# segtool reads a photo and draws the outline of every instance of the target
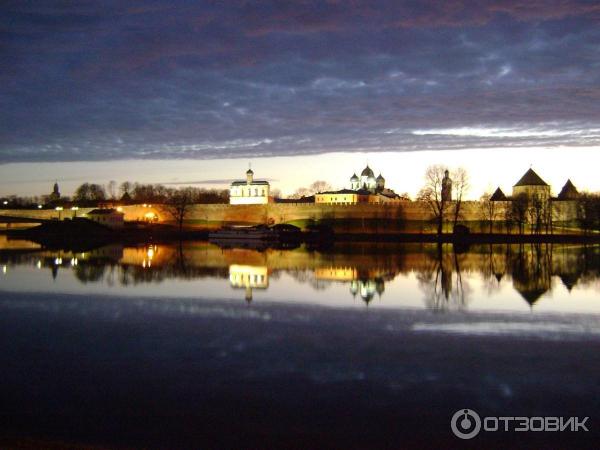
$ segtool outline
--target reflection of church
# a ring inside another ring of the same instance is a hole
[[[357,295],[368,305],[374,298],[376,293],[380,298],[385,289],[385,281],[393,279],[396,274],[376,269],[365,270],[360,268],[348,266],[337,266],[335,267],[325,267],[315,269],[315,278],[321,280],[337,281],[350,284],[350,292],[355,299]]]
[[[245,299],[249,304],[252,300],[253,296],[253,289],[267,289],[269,285],[268,272],[268,268],[265,266],[256,266],[231,264],[229,267],[229,278],[231,287],[235,289],[245,289]]]
[[[363,279],[353,280],[350,284],[350,291],[355,299],[357,293],[364,302],[368,305],[373,299],[376,293],[380,298],[385,289],[385,281],[381,278],[375,278],[373,279]]]

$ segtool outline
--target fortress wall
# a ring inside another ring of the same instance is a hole
[[[394,204],[329,205],[310,203],[273,203],[261,205],[198,204],[191,206],[190,213],[186,218],[186,225],[201,227],[217,227],[227,224],[251,224],[305,222],[310,220],[332,222],[338,231],[364,231],[375,227],[379,232],[404,230],[415,232],[427,232],[434,231],[433,216],[429,206],[423,202],[406,201]],[[150,214],[156,215],[159,222],[170,222],[174,220],[161,205],[130,205],[122,207],[126,221],[144,220]],[[486,218],[479,201],[464,201],[461,207],[460,222],[464,222],[474,231],[487,231]],[[553,202],[555,223],[576,219],[576,201]],[[47,219],[58,219],[58,212],[54,210],[0,210],[0,214],[8,216]],[[496,202],[494,231],[500,232],[505,216],[505,210],[510,206],[510,202]],[[451,222],[453,214],[453,206],[448,209],[446,222]],[[61,214],[62,218],[72,217],[73,211],[65,210]],[[76,215],[81,216],[94,208],[81,208]]]
[[[4,216],[29,218],[47,220],[58,219],[59,215],[59,211],[52,209],[34,209],[30,210],[26,209],[0,209],[0,215]],[[62,219],[73,217],[74,211],[68,209],[60,211],[60,216]],[[76,212],[78,217],[96,208],[81,208]]]

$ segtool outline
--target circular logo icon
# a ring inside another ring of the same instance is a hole
[[[461,439],[470,439],[476,436],[479,432],[481,428],[481,418],[475,411],[468,409],[460,409],[452,416],[451,423],[451,428],[454,435]]]

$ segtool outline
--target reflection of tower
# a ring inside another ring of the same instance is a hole
[[[248,303],[252,302],[253,296],[253,289],[267,289],[269,284],[268,279],[268,268],[265,266],[260,266],[240,265],[232,264],[229,268],[229,277],[231,287],[235,289],[244,289],[245,293],[245,299]]]
[[[545,247],[537,245],[532,246],[527,250],[523,247],[520,248],[516,259],[513,263],[512,272],[513,286],[521,295],[530,306],[530,309],[551,287],[550,262],[548,258],[548,253]]]

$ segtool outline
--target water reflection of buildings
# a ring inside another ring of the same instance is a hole
[[[256,266],[232,264],[229,267],[229,278],[231,287],[235,289],[245,289],[245,299],[249,304],[252,300],[253,296],[253,289],[267,289],[269,285],[269,269],[265,266]]]
[[[59,250],[0,250],[0,275],[11,278],[12,266],[26,265],[49,270],[54,279],[62,270],[71,272],[82,283],[118,283],[123,286],[144,283],[157,283],[169,279],[196,279],[209,278],[228,279],[232,288],[244,290],[246,299],[251,301],[254,289],[267,289],[274,278],[284,273],[294,278],[296,282],[310,285],[315,291],[319,291],[334,283],[345,285],[352,296],[369,304],[383,295],[387,283],[399,274],[416,276],[420,289],[424,292],[425,307],[438,310],[466,308],[474,292],[469,285],[474,281],[473,274],[478,275],[489,295],[509,285],[530,305],[535,305],[556,286],[563,285],[568,292],[579,286],[598,284],[600,269],[600,246],[534,244],[473,246],[466,252],[456,252],[451,244],[439,249],[435,246],[387,245],[373,248],[345,247],[338,251],[274,250],[222,249],[204,242],[194,242],[181,245],[153,244],[124,247],[119,244],[78,252]]]
[[[514,288],[525,300],[531,307],[547,292],[551,290],[552,282],[551,274],[552,266],[551,252],[545,247],[538,245],[527,248],[520,247],[518,251],[512,258],[511,270]]]
[[[385,289],[385,280],[389,281],[395,277],[396,273],[380,269],[360,269],[356,267],[344,266],[328,267],[315,269],[315,278],[319,280],[335,281],[350,284],[350,291],[354,299],[358,295],[367,305],[374,299],[375,294],[382,295]]]

